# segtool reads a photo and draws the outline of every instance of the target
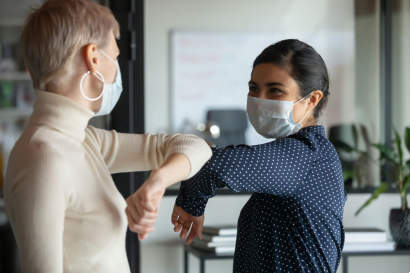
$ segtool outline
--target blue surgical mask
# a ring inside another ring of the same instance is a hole
[[[247,105],[247,111],[250,122],[256,131],[265,138],[272,139],[282,138],[298,132],[303,126],[302,122],[309,112],[309,110],[300,121],[296,123],[293,119],[293,106],[309,96],[310,94],[295,103],[291,101],[285,101],[262,99],[248,96]]]
[[[100,50],[99,51],[117,66],[117,72],[115,82],[110,84],[107,84],[104,79],[100,72],[96,71],[95,75],[103,84],[103,90],[100,96],[94,99],[88,98],[84,93],[82,89],[82,82],[85,76],[87,76],[90,72],[89,70],[82,78],[80,84],[80,89],[83,95],[87,100],[94,101],[99,100],[102,96],[102,104],[100,110],[96,114],[96,116],[109,115],[117,103],[123,90],[122,83],[120,68],[118,62],[111,59],[107,54]]]

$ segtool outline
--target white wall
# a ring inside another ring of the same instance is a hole
[[[171,30],[180,29],[243,31],[305,30],[310,31],[320,28],[349,29],[353,31],[355,27],[353,5],[353,1],[340,0],[177,0],[146,0],[145,5],[145,40],[146,128],[147,132],[155,133],[168,130],[170,102],[169,93],[169,35]],[[173,232],[170,217],[175,197],[165,197],[162,203],[155,232],[141,243],[141,268],[143,273],[175,273],[183,272],[183,244]],[[391,207],[399,207],[400,200],[398,196],[390,194],[383,196],[358,216],[354,218],[354,213],[369,196],[368,194],[350,194],[345,209],[344,224],[348,227],[373,226],[388,230],[388,215]],[[333,90],[328,108],[339,113],[330,124],[341,122],[353,122],[357,119],[366,121],[365,116],[372,116],[375,120],[379,119],[378,111],[356,113],[355,103],[362,103],[366,96],[360,97],[355,94],[355,75],[351,78],[353,88],[347,88],[346,83],[339,83],[336,74],[332,83],[342,87],[337,90]],[[218,196],[210,200],[206,210],[205,219],[206,225],[221,224],[236,224],[241,209],[250,196],[235,195],[237,196]],[[379,273],[396,273],[408,272],[410,267],[410,257],[361,257],[350,259],[350,273],[368,272]],[[232,261],[209,261],[206,266],[207,272],[232,272]],[[363,20],[362,28],[377,33],[378,27],[373,24],[377,19]],[[367,52],[376,66],[378,59],[378,46]],[[372,64],[363,69],[373,68],[365,77],[378,77],[378,68]],[[191,256],[191,272],[198,272],[199,262]],[[376,94],[378,90],[370,83],[361,85],[362,90],[373,90]],[[378,105],[378,98],[374,98],[370,105]],[[370,34],[368,40],[376,38]]]
[[[199,30],[261,32],[305,31],[311,33],[320,30],[336,29],[354,31],[354,22],[353,1],[339,0],[277,0],[273,1],[263,0],[209,0],[205,1],[197,0],[150,0],[145,2],[145,76],[146,130],[152,133],[167,131],[170,127],[170,101],[169,56],[170,34],[171,30]],[[355,81],[354,66],[350,72],[341,65],[340,72],[349,75],[343,79],[335,73],[331,75],[332,93],[328,108],[332,114],[323,119],[326,125],[331,125],[343,122],[353,122],[355,117],[355,92]]]

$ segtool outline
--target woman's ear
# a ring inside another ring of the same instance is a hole
[[[91,43],[91,44],[85,46],[82,53],[84,59],[87,65],[88,69],[91,73],[95,73],[97,70],[97,66],[98,68],[99,61],[97,53],[98,52],[97,47],[96,45]]]
[[[308,109],[309,111],[316,107],[316,106],[319,102],[322,99],[323,95],[322,91],[318,90],[316,90],[312,92],[308,100]]]

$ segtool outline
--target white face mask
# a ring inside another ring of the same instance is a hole
[[[309,110],[302,119],[297,123],[293,120],[293,106],[303,100],[311,94],[294,103],[291,101],[283,101],[263,99],[248,96],[247,103],[247,111],[250,122],[256,131],[265,138],[271,139],[282,138],[298,132],[303,126],[302,122],[309,112]]]
[[[82,88],[82,84],[83,80],[90,72],[90,71],[83,75],[80,84],[80,89],[82,94],[86,99],[91,101],[95,101],[103,97],[102,102],[101,109],[97,112],[96,116],[109,115],[113,109],[118,101],[123,90],[121,74],[119,66],[118,61],[113,61],[107,54],[100,50],[99,51],[117,66],[117,73],[116,78],[114,83],[109,84],[105,83],[105,81],[101,73],[97,71],[93,74],[103,83],[103,89],[101,95],[98,97],[93,99],[86,96]]]

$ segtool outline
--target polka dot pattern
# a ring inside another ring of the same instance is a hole
[[[213,156],[201,170],[192,178],[181,183],[181,194],[177,197],[176,204],[192,215],[197,216],[203,215],[208,198],[214,197],[217,189],[227,187],[235,192],[248,191],[254,193],[241,211],[238,223],[238,231],[234,261],[234,272],[336,272],[339,265],[344,242],[343,213],[347,195],[345,191],[340,160],[333,146],[326,138],[324,126],[311,126],[302,129],[296,134],[264,144],[255,146],[243,145],[213,148]]]

